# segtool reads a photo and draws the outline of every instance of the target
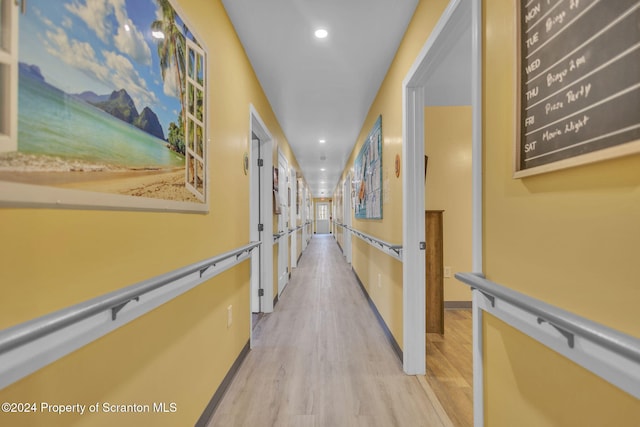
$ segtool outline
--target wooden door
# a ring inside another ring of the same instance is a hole
[[[439,210],[426,210],[425,215],[426,248],[425,252],[426,262],[425,268],[426,272],[426,333],[432,332],[444,334],[444,314],[443,273],[444,268],[443,253],[443,211]]]

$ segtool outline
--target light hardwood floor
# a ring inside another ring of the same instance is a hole
[[[449,420],[438,415],[439,404],[431,402],[417,377],[404,375],[399,358],[394,353],[364,297],[349,266],[344,260],[332,236],[314,236],[273,313],[263,317],[254,331],[253,347],[210,421],[209,426],[384,426],[450,426]]]
[[[426,379],[451,420],[456,427],[473,427],[473,406],[472,337],[472,321],[471,310],[464,310],[445,310],[444,318],[445,330],[445,335],[427,333],[427,370]]]

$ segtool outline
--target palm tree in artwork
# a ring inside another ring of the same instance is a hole
[[[166,79],[167,71],[174,66],[175,83],[179,93],[180,101],[182,105],[182,123],[184,127],[185,118],[184,79],[186,67],[185,60],[186,44],[185,37],[179,28],[176,22],[176,15],[175,11],[168,0],[156,0],[162,13],[162,18],[153,22],[151,28],[157,41],[157,48],[163,81]]]
[[[163,81],[166,81],[167,72],[172,66],[174,69],[174,74],[181,104],[182,106],[180,114],[180,127],[183,131],[183,136],[186,129],[186,100],[184,95],[185,89],[186,63],[186,42],[185,37],[176,23],[176,14],[169,0],[156,0],[163,16],[151,24],[151,28],[157,41],[157,49]],[[194,185],[194,163],[188,159],[188,179]]]

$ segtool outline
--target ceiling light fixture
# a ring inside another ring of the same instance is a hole
[[[327,30],[323,29],[319,29],[314,32],[316,38],[323,39],[327,37],[328,35],[328,34]]]
[[[326,169],[324,168],[319,169],[324,172]]]
[[[326,143],[326,140],[324,139],[321,139],[320,138],[319,143],[323,144]]]

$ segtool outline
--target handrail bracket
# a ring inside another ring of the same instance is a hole
[[[495,308],[495,296],[492,295],[480,289],[472,287],[472,290],[476,290],[482,294],[490,303],[493,308]]]
[[[138,302],[139,302],[140,298],[139,296],[131,298],[127,301],[121,303],[111,308],[112,320],[114,322],[117,318],[117,314],[130,302],[134,300]]]
[[[573,349],[574,347],[575,341],[575,337],[573,333],[565,329],[560,327],[549,321],[541,317],[537,317],[537,322],[539,325],[543,323],[547,323],[555,329],[562,335],[567,339],[568,346]]]

